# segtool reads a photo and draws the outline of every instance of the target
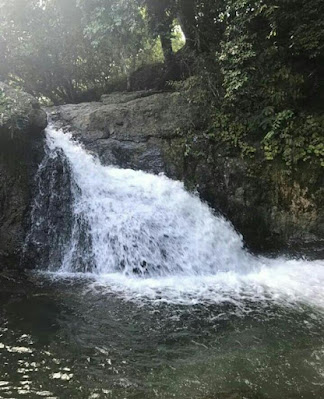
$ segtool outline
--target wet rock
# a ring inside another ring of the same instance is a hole
[[[179,134],[179,127],[185,131],[193,127],[192,123],[195,119],[199,120],[198,116],[199,110],[195,107],[188,104],[186,100],[177,93],[162,93],[141,92],[137,93],[121,93],[103,97],[101,102],[76,105],[67,105],[51,109],[53,119],[62,119],[64,124],[70,126],[76,137],[82,141],[88,149],[96,153],[104,164],[117,165],[126,168],[138,169],[155,173],[166,172],[171,174],[172,165],[167,162],[165,155],[165,144]]]
[[[164,173],[172,178],[183,180],[189,189],[195,191],[217,211],[228,217],[242,234],[248,246],[255,251],[293,249],[324,255],[324,172],[315,172],[305,166],[292,175],[287,175],[282,169],[274,164],[265,165],[261,160],[255,159],[244,160],[237,154],[229,153],[222,142],[217,140],[209,141],[204,132],[204,122],[201,118],[199,107],[187,102],[180,93],[142,91],[133,93],[120,93],[103,96],[101,102],[62,106],[51,109],[53,118],[60,121],[65,128],[69,128],[87,149],[98,155],[103,163],[155,173]]]
[[[0,111],[0,228],[0,269],[4,267],[18,267],[27,228],[27,221],[34,189],[34,183],[33,179],[43,155],[43,131],[47,124],[47,116],[33,97],[25,93],[19,92],[0,82],[0,94],[1,98]]]
[[[79,272],[86,272],[92,270],[91,246],[92,244],[87,223],[82,213],[77,215],[73,210],[74,196],[79,190],[71,178],[71,172],[70,165],[61,149],[53,151],[47,149],[46,154],[43,159],[36,176],[37,189],[35,195],[31,212],[29,230],[25,242],[22,260],[22,264],[25,269],[37,267],[42,270],[49,270],[54,271],[63,265],[67,256],[74,269]],[[71,245],[72,240],[76,245]]]

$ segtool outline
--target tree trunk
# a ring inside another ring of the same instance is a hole
[[[159,36],[160,37],[163,53],[165,60],[165,62],[168,66],[173,60],[172,37],[172,29],[173,21],[174,17],[171,11],[173,2],[175,0],[146,0],[148,9],[148,13],[150,17],[150,23],[152,32],[155,37]]]
[[[173,59],[173,53],[171,37],[171,32],[169,33],[162,32],[164,33],[160,33],[160,38],[163,52],[166,64],[169,65],[172,63]]]
[[[196,21],[195,0],[178,0],[178,16],[181,27],[186,39],[186,43],[189,48],[193,50],[199,49],[199,38]]]

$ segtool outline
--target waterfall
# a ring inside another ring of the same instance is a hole
[[[324,281],[324,262],[309,262],[301,260],[269,259],[253,256],[244,249],[242,238],[225,218],[216,214],[196,196],[187,192],[181,182],[171,180],[162,175],[158,176],[138,171],[121,169],[110,166],[103,166],[97,158],[88,152],[67,133],[50,126],[47,130],[47,153],[38,173],[39,189],[34,206],[32,228],[27,240],[26,248],[36,248],[33,253],[38,253],[39,267],[61,275],[80,273],[90,274],[101,285],[128,296],[148,297],[152,299],[194,303],[201,301],[229,301],[277,299],[296,302],[303,301],[324,305],[323,285]]]

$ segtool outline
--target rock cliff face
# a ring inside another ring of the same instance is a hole
[[[102,102],[60,106],[52,110],[53,118],[61,121],[65,125],[69,126],[79,140],[83,142],[88,149],[99,155],[101,161],[105,164],[111,164],[126,168],[139,169],[155,173],[165,172],[172,177],[177,177],[175,166],[167,157],[168,145],[179,136],[180,130],[186,131],[193,127],[194,120],[198,121],[199,110],[189,106],[178,93],[163,93],[135,92],[137,93],[115,94],[108,96],[103,96]]]
[[[324,231],[323,190],[324,174],[306,169],[300,170],[297,176],[287,176],[279,165],[272,164],[265,168],[261,161],[253,160],[244,160],[237,156],[228,154],[221,142],[211,141],[205,137],[199,110],[195,105],[189,103],[178,93],[166,93],[138,92],[104,96],[100,102],[75,105],[67,105],[51,109],[53,119],[61,122],[65,128],[70,129],[86,148],[98,155],[102,163],[117,165],[124,168],[133,168],[155,173],[165,172],[169,177],[184,180],[189,189],[198,191],[202,199],[206,201],[216,210],[226,215],[243,235],[248,246],[254,250],[271,250],[304,247],[321,250],[323,246]]]
[[[41,110],[37,101],[32,97],[24,93],[18,92],[0,82],[0,268],[18,266],[27,228],[27,217],[33,194],[33,178],[43,154],[43,137],[42,132],[47,124],[47,117],[45,112]]]

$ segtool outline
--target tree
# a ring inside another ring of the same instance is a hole
[[[77,102],[84,91],[104,86],[109,77],[109,66],[111,62],[107,54],[98,54],[92,46],[90,40],[82,34],[84,29],[81,23],[81,14],[75,0],[65,1],[61,0],[43,1],[44,2],[25,0],[11,0],[0,3],[0,45],[2,49],[2,61],[0,67],[0,78],[12,84],[21,88],[37,97],[50,99],[54,104],[65,102]]]
[[[171,0],[143,0],[139,3],[147,8],[148,19],[151,32],[153,35],[153,37],[158,37],[160,38],[165,61],[169,65],[173,59],[172,36],[172,29],[174,24],[175,12],[175,2]]]
[[[177,15],[184,34],[186,39],[187,46],[191,49],[195,49],[199,47],[199,38],[197,26],[196,13],[196,7],[195,0],[178,0],[177,9]]]
[[[115,73],[115,75],[123,75],[127,77],[129,83],[130,74],[139,66],[144,58],[143,53],[153,48],[154,44],[154,39],[150,37],[144,11],[136,1],[130,0],[79,0],[79,6],[83,13],[83,20],[85,27],[85,34],[90,40],[95,49],[100,53],[109,53],[113,61],[110,67]]]

